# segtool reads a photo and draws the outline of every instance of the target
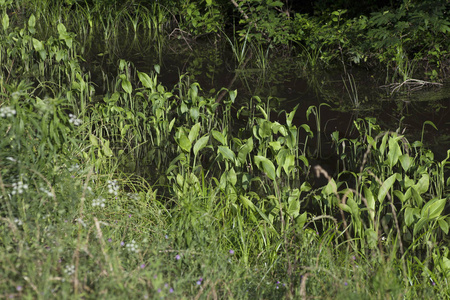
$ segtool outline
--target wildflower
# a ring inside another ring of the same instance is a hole
[[[346,282],[344,282],[344,285],[347,286],[349,284]]]
[[[203,279],[201,276],[198,281],[196,283],[197,285],[201,285],[201,284],[203,280]]]
[[[177,254],[175,258],[177,259],[175,260],[180,260],[180,258],[181,258],[179,254]]]
[[[112,240],[111,237],[110,239],[109,237],[108,242],[110,242],[111,244]]]
[[[168,235],[165,235],[165,239],[168,239],[169,238]]]
[[[173,287],[172,289],[171,287],[169,290],[169,293],[173,293],[174,291]]]
[[[229,252],[232,256],[235,252],[235,251],[231,249],[230,251],[229,249]]]
[[[122,240],[120,244],[122,246],[124,246],[125,244]]]
[[[14,116],[16,114],[16,110],[12,108],[7,106],[4,106],[0,108],[0,116],[1,118],[10,117]]]
[[[45,193],[47,197],[51,197],[53,196],[52,192],[47,190],[43,187],[40,187],[40,191],[44,193],[44,195]]]
[[[75,266],[73,265],[66,265],[64,272],[68,275],[70,276],[71,275],[75,272]]]
[[[68,171],[71,172],[78,171],[80,168],[79,164],[77,163],[73,165],[71,165],[68,169]]]
[[[126,249],[127,247],[128,251],[137,253],[138,251],[138,247],[135,241],[133,239],[130,243],[126,244]]]
[[[117,196],[119,187],[117,183],[117,181],[113,180],[108,180],[108,192],[111,194],[113,194]]]
[[[22,292],[23,287],[22,286],[18,286],[17,285],[16,290],[20,292],[21,290]]]
[[[135,201],[138,200],[139,200],[139,194],[137,193],[127,193],[127,195],[130,199]]]
[[[12,190],[11,194],[13,195],[17,194],[21,194],[26,190],[28,189],[28,185],[23,183],[21,180],[20,181],[12,183],[13,190]]]
[[[161,293],[161,288],[160,288],[156,291],[159,293]]]
[[[82,120],[77,118],[78,117],[73,114],[69,114],[69,122],[75,126],[78,126],[82,124]]]
[[[21,220],[17,218],[15,218],[14,221],[18,226],[21,226],[23,224]]]
[[[145,264],[141,264],[140,267],[141,269],[145,268]]]
[[[92,202],[92,206],[94,207],[97,206],[101,206],[99,207],[104,208],[105,206],[105,199],[101,197],[100,197],[96,199],[95,198]]]

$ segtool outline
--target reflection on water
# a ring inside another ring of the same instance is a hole
[[[425,142],[435,153],[438,159],[444,158],[450,146],[450,82],[444,83],[442,87],[423,88],[408,95],[397,93],[391,96],[389,92],[380,88],[385,83],[383,74],[375,74],[370,71],[359,69],[346,69],[351,75],[345,74],[340,69],[309,71],[302,67],[297,58],[290,56],[282,57],[268,56],[263,65],[259,56],[252,57],[244,69],[238,68],[229,43],[209,40],[188,44],[184,39],[154,41],[132,38],[128,41],[115,44],[106,51],[102,48],[102,43],[98,43],[87,52],[87,66],[91,71],[98,87],[104,84],[105,73],[113,77],[119,58],[131,61],[139,71],[150,72],[155,64],[159,64],[161,68],[160,81],[169,88],[178,84],[180,74],[187,74],[192,82],[199,82],[204,93],[214,96],[224,87],[238,90],[237,106],[247,103],[252,96],[257,95],[263,99],[270,96],[278,99],[275,110],[288,110],[299,104],[296,120],[297,124],[308,123],[315,131],[315,122],[306,119],[306,111],[311,104],[317,106],[321,103],[328,103],[332,107],[322,106],[321,117],[324,139],[329,141],[331,132],[338,130],[342,136],[351,136],[353,120],[358,118],[373,117],[385,130],[401,130],[411,141],[420,140],[424,121],[432,121],[438,129],[437,131],[430,126],[425,126]],[[260,69],[262,64],[266,69]],[[278,118],[275,113],[272,118]]]

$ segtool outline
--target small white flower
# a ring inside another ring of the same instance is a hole
[[[17,218],[15,218],[14,221],[18,226],[21,226],[23,224],[21,220]]]
[[[75,266],[73,265],[66,265],[65,268],[64,272],[68,275],[70,276],[71,275],[75,272]]]
[[[47,197],[51,197],[53,196],[52,192],[47,190],[43,187],[40,187],[40,191],[44,193],[44,195],[45,193]]]
[[[117,181],[113,180],[108,180],[108,192],[111,194],[113,194],[117,196],[118,195],[118,191],[119,187],[117,183]]]
[[[17,194],[21,194],[26,190],[28,189],[28,185],[23,183],[21,180],[20,181],[12,183],[13,190],[12,190],[11,194],[13,195]]]
[[[139,200],[139,194],[137,193],[127,193],[127,195],[130,199],[135,201],[138,200]]]
[[[69,114],[69,122],[75,126],[77,126],[81,125],[83,121],[82,120],[77,118],[78,117],[73,114]]]
[[[92,206],[100,206],[102,208],[106,207],[105,206],[105,199],[101,197],[98,198],[93,200],[92,202]]]
[[[79,164],[77,163],[73,165],[68,168],[69,172],[71,172],[78,171],[80,168]]]
[[[0,107],[0,116],[1,118],[10,117],[14,116],[16,114],[16,110],[12,108],[7,106],[2,106],[4,107]]]
[[[126,244],[126,247],[128,251],[137,253],[139,251],[138,248],[138,247],[135,241],[133,239],[130,243]]]

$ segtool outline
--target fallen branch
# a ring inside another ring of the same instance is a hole
[[[388,85],[384,85],[380,87],[382,88],[386,88],[391,90],[390,93],[391,95],[398,91],[402,86],[408,87],[408,92],[410,92],[422,89],[423,87],[438,86],[442,86],[442,84],[440,83],[431,82],[422,80],[414,79],[408,79],[400,83],[393,83]]]

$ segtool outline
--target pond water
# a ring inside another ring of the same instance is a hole
[[[408,93],[391,93],[392,88],[381,88],[390,74],[346,66],[346,71],[340,66],[332,68],[312,70],[304,65],[295,55],[277,57],[269,55],[266,57],[254,55],[242,69],[238,67],[230,45],[227,41],[216,41],[212,40],[192,42],[182,38],[165,41],[152,40],[130,37],[107,48],[108,52],[101,48],[103,43],[93,44],[87,55],[87,63],[98,86],[102,86],[99,70],[114,75],[119,59],[124,59],[133,63],[139,71],[150,72],[155,64],[162,66],[159,79],[169,90],[178,83],[180,75],[188,74],[191,82],[198,82],[206,94],[214,97],[222,87],[239,91],[236,103],[237,108],[255,95],[265,99],[272,97],[277,98],[271,101],[275,110],[289,110],[298,105],[295,123],[298,125],[306,123],[315,131],[315,120],[305,118],[308,106],[328,103],[320,108],[324,145],[331,142],[331,132],[338,130],[341,136],[353,136],[352,125],[355,119],[369,117],[376,118],[383,129],[396,131],[398,127],[406,135],[410,142],[421,139],[424,121],[431,121],[437,126],[437,130],[428,125],[424,127],[424,141],[427,147],[432,149],[437,159],[443,159],[450,148],[450,81],[445,82],[440,86],[424,87],[419,90]],[[280,114],[280,122],[284,122],[284,114]],[[271,118],[278,118],[275,113]]]

